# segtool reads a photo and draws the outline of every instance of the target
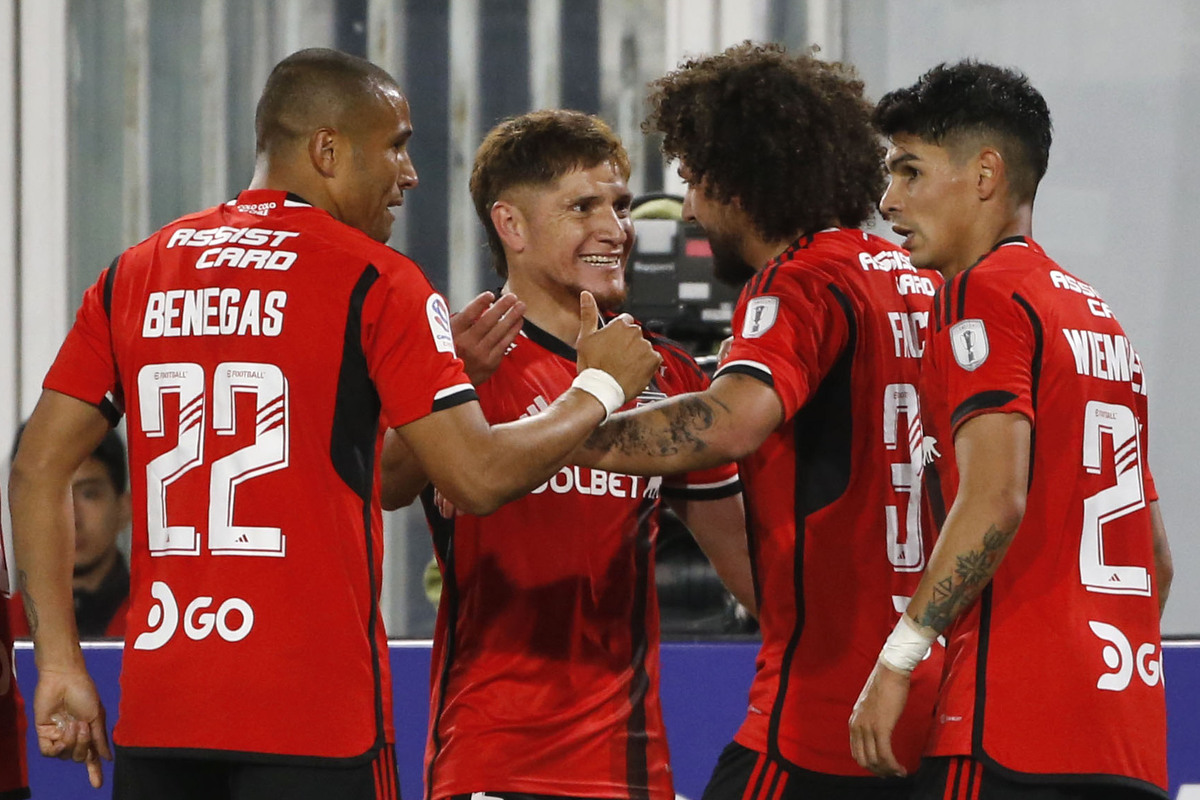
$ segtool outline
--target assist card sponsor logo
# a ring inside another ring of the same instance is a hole
[[[953,354],[958,365],[968,371],[974,371],[985,362],[989,354],[989,345],[986,329],[982,319],[968,319],[955,324],[950,330],[950,336]]]

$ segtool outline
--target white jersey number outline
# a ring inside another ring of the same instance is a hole
[[[1147,596],[1151,594],[1150,572],[1141,566],[1111,565],[1105,562],[1103,532],[1104,525],[1145,507],[1141,462],[1142,458],[1137,418],[1128,406],[1089,401],[1085,409],[1083,433],[1083,466],[1088,473],[1100,474],[1104,437],[1111,437],[1116,483],[1086,498],[1083,504],[1083,522],[1079,558],[1081,582],[1088,591],[1103,593]]]
[[[886,515],[888,559],[897,572],[919,572],[925,567],[921,513],[923,461],[923,432],[918,394],[915,386],[908,383],[894,383],[885,388],[883,401],[884,445],[889,452],[899,450],[907,458],[891,464],[891,479],[893,488],[897,493],[909,495],[904,531],[904,541],[901,543],[901,529],[897,505],[885,506]],[[907,420],[907,425],[901,426],[901,418]]]
[[[236,395],[249,392],[255,399],[255,441],[213,462],[210,468],[208,526],[208,547],[213,554],[284,556],[286,539],[279,527],[234,525],[235,492],[238,486],[248,480],[287,467],[289,462],[289,409],[287,380],[277,365],[253,362],[223,362],[217,366],[213,382],[213,428],[218,436],[236,434]],[[207,376],[202,366],[191,362],[143,365],[138,375],[138,395],[142,433],[151,439],[165,436],[163,397],[171,393],[179,394],[178,439],[175,447],[150,461],[146,467],[148,548],[152,555],[200,555],[200,534],[194,526],[167,524],[167,491],[171,484],[203,462]]]

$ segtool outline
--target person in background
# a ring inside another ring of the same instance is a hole
[[[72,584],[76,623],[80,638],[124,637],[129,603],[130,580],[128,564],[118,545],[118,536],[129,527],[131,519],[130,495],[128,491],[126,450],[120,435],[114,430],[109,430],[94,451],[77,470],[71,481],[74,516],[74,548],[75,556]],[[29,628],[19,593],[9,603],[13,636],[29,638]],[[20,439],[20,430],[12,450],[15,455]]]

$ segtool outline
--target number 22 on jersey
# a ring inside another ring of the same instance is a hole
[[[152,556],[201,554],[200,534],[193,519],[184,524],[168,524],[168,498],[170,486],[190,471],[205,464],[204,444],[209,402],[211,397],[211,426],[217,437],[237,434],[236,396],[249,393],[255,400],[254,441],[211,463],[209,473],[207,546],[212,554],[222,555],[284,556],[286,539],[279,527],[234,524],[236,491],[243,482],[288,467],[289,422],[288,383],[277,365],[253,362],[223,362],[216,367],[209,396],[207,376],[202,365],[184,362],[143,365],[137,381],[142,433],[148,438],[163,438],[171,426],[165,425],[164,396],[178,394],[178,432],[175,446],[150,461],[146,467],[148,546]]]

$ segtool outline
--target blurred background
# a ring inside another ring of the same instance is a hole
[[[873,100],[942,61],[972,57],[1021,68],[1046,97],[1056,124],[1049,171],[1038,195],[1034,234],[1052,257],[1100,290],[1138,348],[1149,376],[1152,427],[1150,456],[1176,561],[1176,578],[1163,629],[1170,635],[1200,635],[1200,546],[1191,524],[1200,514],[1200,424],[1192,415],[1200,395],[1195,345],[1200,341],[1200,270],[1194,269],[1200,185],[1200,3],[1188,0],[498,0],[0,0],[0,139],[9,143],[0,160],[0,436],[28,415],[84,290],[120,251],[180,215],[229,199],[249,181],[253,166],[255,101],[273,63],[302,46],[331,46],[371,59],[394,74],[410,99],[415,132],[410,148],[422,181],[400,212],[391,245],[419,261],[456,310],[479,291],[497,286],[466,188],[471,159],[483,133],[504,116],[539,107],[564,106],[600,114],[622,134],[635,165],[631,185],[636,195],[683,191],[671,165],[664,165],[655,140],[640,133],[646,84],[691,55],[713,52],[745,39],[780,41],[795,49],[818,44],[824,57],[855,64]],[[432,552],[419,508],[390,514],[384,604],[392,636],[428,637],[434,609],[425,596],[422,575]]]

